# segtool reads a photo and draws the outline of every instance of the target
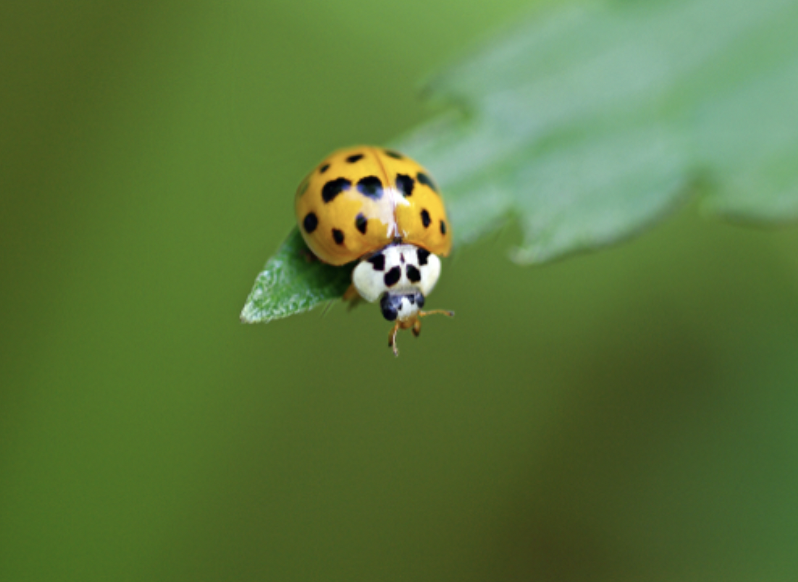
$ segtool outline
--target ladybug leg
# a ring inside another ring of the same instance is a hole
[[[354,284],[350,284],[349,288],[346,291],[342,297],[342,301],[348,302],[348,311],[350,311],[355,307],[362,302],[362,298],[355,287]]]
[[[398,332],[400,328],[400,322],[397,321],[394,325],[389,335],[389,347],[391,347],[394,354],[397,358],[399,356],[399,352],[396,343],[396,337]]]
[[[421,330],[421,323],[420,319],[416,319],[415,323],[413,324],[412,331],[415,337],[419,337]]]
[[[396,338],[397,334],[400,329],[408,329],[415,328],[415,324],[418,320],[406,320],[402,321],[397,321],[394,325],[389,335],[389,347],[391,347],[395,355],[397,358],[399,354],[397,345],[396,344]]]
[[[356,299],[359,295],[356,288],[355,288],[354,284],[351,284],[345,292],[342,298],[345,301],[351,301]]]

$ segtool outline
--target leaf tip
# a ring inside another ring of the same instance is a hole
[[[259,322],[263,320],[257,316],[257,312],[252,305],[251,302],[247,302],[239,315],[239,319],[241,323],[247,324],[251,324]]]

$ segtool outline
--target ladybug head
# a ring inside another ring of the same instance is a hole
[[[421,248],[407,244],[391,244],[361,260],[352,273],[353,285],[362,298],[370,302],[378,301],[384,318],[389,321],[395,322],[389,338],[389,345],[397,356],[396,335],[399,329],[411,329],[416,336],[420,333],[421,325],[420,319],[430,314],[441,313],[452,316],[452,312],[440,310],[428,312],[421,311],[425,303],[425,297],[434,287],[440,274],[441,263],[438,257]]]

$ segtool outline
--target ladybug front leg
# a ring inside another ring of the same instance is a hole
[[[415,337],[419,337],[421,330],[421,321],[420,319],[416,319],[415,323],[413,324],[412,331]]]
[[[392,350],[395,356],[398,357],[399,353],[398,348],[396,344],[396,337],[401,325],[400,322],[397,321],[394,325],[389,335],[389,346]]]
[[[417,319],[410,319],[408,320],[398,320],[394,325],[389,336],[389,347],[391,347],[395,355],[398,357],[399,353],[396,343],[396,338],[397,334],[400,329],[413,329],[415,334]]]
[[[343,301],[350,301],[354,300],[359,297],[359,294],[353,283],[350,285],[345,292],[342,297]]]

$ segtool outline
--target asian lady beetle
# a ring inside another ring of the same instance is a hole
[[[397,356],[396,336],[399,329],[411,329],[416,337],[420,333],[422,317],[439,313],[453,316],[454,312],[442,310],[420,311],[440,275],[441,263],[437,255],[448,256],[451,249],[451,230],[437,186],[424,168],[409,158],[395,151],[371,146],[359,146],[335,151],[319,164],[299,185],[295,199],[296,216],[301,233],[310,250],[323,262],[338,266],[359,260],[352,273],[352,284],[343,299],[355,301],[360,297],[369,302],[379,302],[385,320],[396,321],[389,335],[389,345]]]

